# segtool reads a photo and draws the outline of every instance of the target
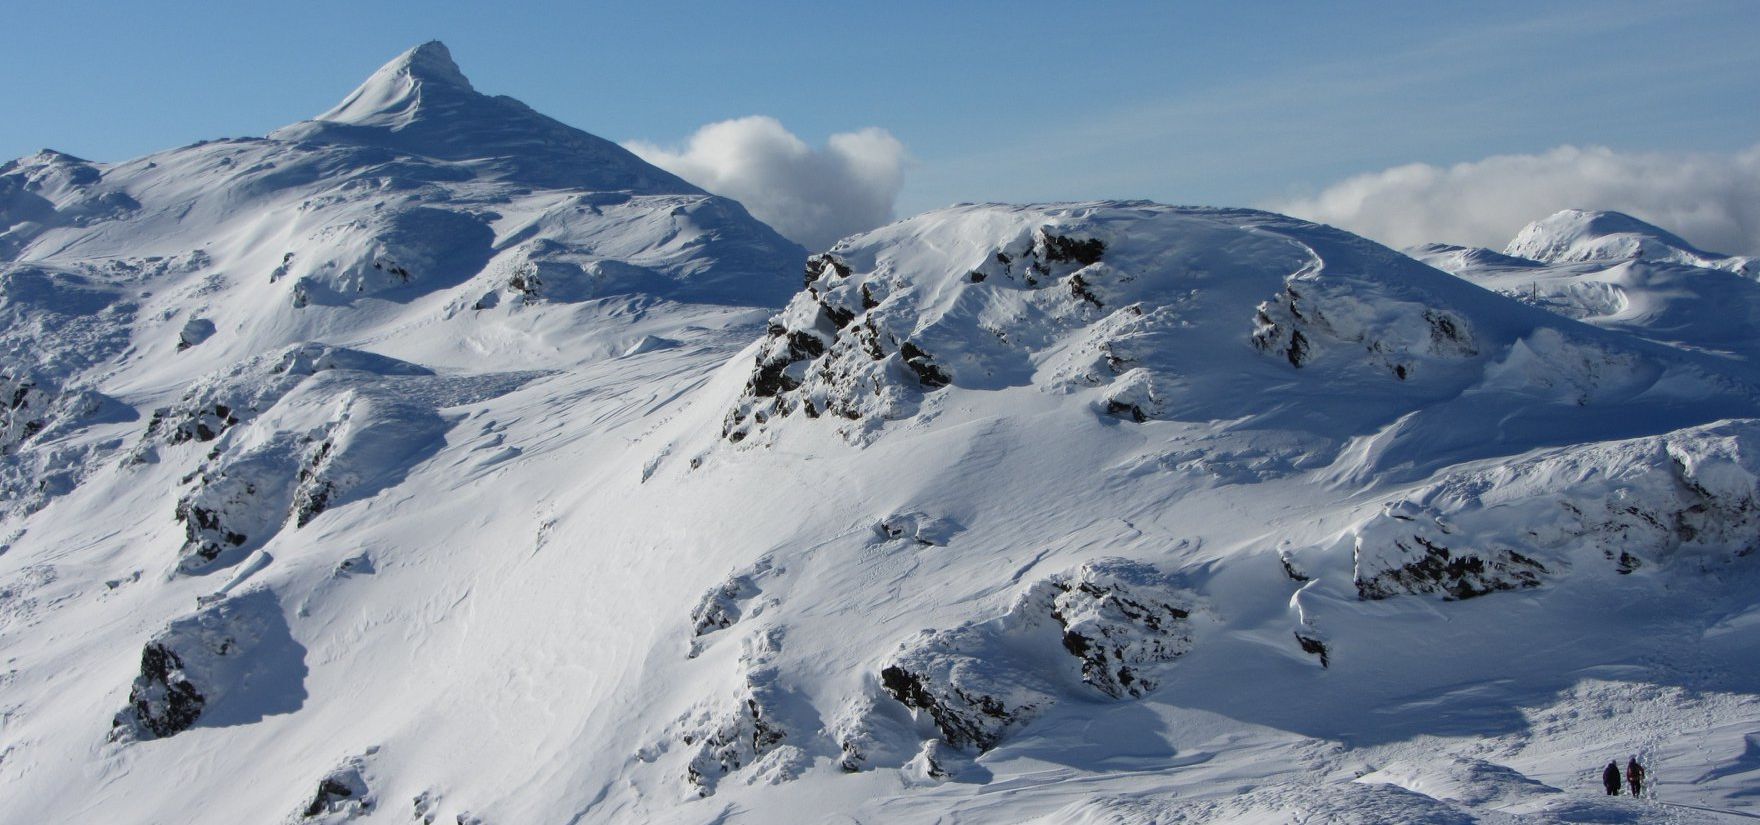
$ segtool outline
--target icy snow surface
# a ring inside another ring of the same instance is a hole
[[[819,823],[1736,822],[1760,814],[1760,433],[1753,283],[1743,267],[1632,221],[1572,214],[1535,224],[1506,253],[1435,246],[1405,255],[1337,230],[1263,212],[1124,202],[955,206],[877,229],[810,256],[727,202],[506,98],[479,95],[437,42],[401,55],[330,112],[262,138],[213,141],[109,166],[47,151],[0,167],[0,788],[0,822]],[[1654,799],[1601,797],[1600,767],[1636,755],[1649,765]]]

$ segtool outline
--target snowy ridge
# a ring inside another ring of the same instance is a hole
[[[1577,215],[1535,229],[1511,255],[1433,246],[1406,256],[1347,233],[1270,213],[1125,202],[953,206],[850,238],[811,258],[728,201],[698,191],[605,142],[472,88],[441,45],[400,55],[327,114],[260,138],[211,142],[112,165],[42,153],[0,171],[0,664],[0,820],[230,823],[821,822],[1730,822],[1752,813],[1760,716],[1758,396],[1743,275],[1663,232]],[[1657,801],[1598,796],[1600,765],[1635,754],[1652,766]]]

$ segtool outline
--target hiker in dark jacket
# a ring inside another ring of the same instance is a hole
[[[1604,771],[1602,776],[1607,795],[1618,795],[1621,784],[1621,774],[1617,762],[1609,762]]]
[[[1626,776],[1631,796],[1640,797],[1645,774],[1643,766],[1633,757],[1628,761]]]

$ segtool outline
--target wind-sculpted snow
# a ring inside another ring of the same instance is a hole
[[[63,226],[82,227],[126,216],[141,205],[126,193],[96,187],[102,176],[102,168],[87,161],[51,150],[44,150],[35,155],[0,164],[0,256],[9,257],[45,230]]]

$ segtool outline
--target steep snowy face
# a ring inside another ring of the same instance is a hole
[[[873,440],[887,422],[933,418],[963,395],[1025,386],[1083,404],[1096,415],[1128,426],[1154,420],[1192,423],[1230,421],[1232,429],[1281,431],[1307,443],[1300,461],[1319,462],[1348,442],[1378,434],[1370,462],[1419,460],[1404,447],[1469,449],[1487,406],[1526,410],[1537,397],[1555,405],[1672,408],[1676,415],[1710,397],[1741,410],[1752,392],[1728,382],[1723,365],[1625,341],[1487,293],[1355,236],[1261,212],[1176,208],[1139,202],[1036,207],[970,206],[935,212],[847,240],[807,263],[804,288],[772,322],[744,390],[722,423],[727,441],[768,440],[782,419],[820,419],[856,443]],[[1570,440],[1583,422],[1555,425],[1535,418],[1536,437]]]
[[[1681,238],[1661,228],[1618,212],[1569,209],[1530,224],[1520,231],[1504,250],[1505,255],[1555,264],[1594,261],[1615,261],[1633,259],[1674,262],[1751,274],[1751,259],[1720,255],[1699,250]]]
[[[393,128],[406,127],[420,117],[438,115],[435,110],[451,102],[471,99],[477,92],[453,60],[449,50],[440,41],[431,41],[413,48],[384,65],[338,105],[318,116],[313,120],[344,124]]]

